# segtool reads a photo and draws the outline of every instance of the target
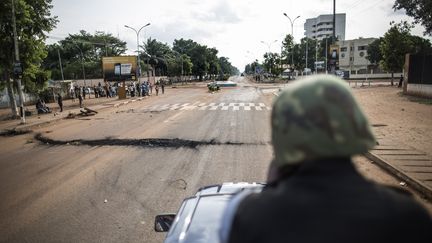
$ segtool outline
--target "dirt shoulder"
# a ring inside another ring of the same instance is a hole
[[[432,156],[431,144],[432,146],[432,100],[420,99],[409,96],[405,96],[401,94],[401,89],[389,86],[370,86],[372,87],[353,88],[353,92],[365,113],[367,114],[370,122],[374,127],[375,135],[380,138],[387,138],[402,144],[413,147]]]

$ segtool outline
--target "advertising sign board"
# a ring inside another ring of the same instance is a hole
[[[115,57],[102,57],[102,67],[104,76],[104,80],[109,81],[127,81],[136,80],[137,60],[137,56],[119,56]]]

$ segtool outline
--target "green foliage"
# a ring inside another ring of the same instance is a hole
[[[62,79],[60,70],[59,55],[60,53],[63,69],[65,79],[83,79],[84,76],[82,68],[84,65],[85,77],[88,78],[103,78],[101,58],[104,56],[118,56],[125,53],[126,49],[126,43],[108,33],[96,31],[94,35],[82,30],[77,34],[71,34],[57,44],[47,45],[48,54],[44,61],[43,66],[52,72],[52,79],[57,80]]]
[[[245,67],[245,71],[244,72],[248,74],[253,74],[258,72],[258,69],[262,69],[263,68],[261,64],[257,61],[259,60],[255,60],[255,61],[251,63],[246,65]]]
[[[268,72],[272,74],[276,75],[280,73],[280,55],[277,53],[265,53],[264,56],[264,61],[263,65],[267,71]]]
[[[307,68],[309,68],[312,70],[316,69],[315,68],[315,59],[316,49],[319,55],[318,61],[319,60],[325,60],[325,58],[323,54],[326,50],[322,50],[321,45],[318,45],[318,41],[313,39],[311,39],[305,37],[305,38],[301,39],[301,43],[294,46],[294,59],[295,69],[299,70],[303,70],[306,66],[306,57],[307,59]],[[306,47],[307,49],[307,58],[306,55]],[[325,43],[324,41],[324,45],[325,47]]]
[[[425,28],[425,34],[427,34],[432,35],[432,1],[430,0],[396,0],[394,4],[393,9],[396,10],[405,9],[407,15],[414,18],[414,23],[418,23],[422,24]]]
[[[23,78],[23,83],[26,91],[34,93],[46,86],[49,73],[41,68],[41,64],[47,53],[44,43],[47,37],[46,33],[52,30],[55,26],[57,22],[57,18],[52,16],[50,12],[52,7],[51,0],[14,0],[17,32],[18,40],[18,45],[20,52],[19,57],[24,69]],[[3,49],[0,53],[0,66],[2,67],[0,77],[2,77],[2,82],[12,76],[12,68],[14,61],[14,44],[12,20],[12,0],[4,0],[0,2],[0,45]]]
[[[229,58],[225,57],[220,57],[219,60],[220,69],[220,74],[227,76],[225,75],[229,75],[228,76],[239,74],[239,70],[235,67],[229,62]]]
[[[394,73],[394,72],[401,71],[403,67],[405,59],[405,54],[409,53],[411,49],[410,34],[411,26],[405,22],[397,24],[391,23],[391,28],[385,33],[380,46],[380,50],[382,55],[382,59],[380,63],[384,70]]]
[[[291,66],[292,64],[292,56],[294,45],[294,41],[293,37],[289,34],[288,33],[282,42],[282,55],[283,63],[288,64]]]
[[[377,39],[370,44],[368,45],[367,54],[366,58],[371,64],[378,65],[382,59],[382,54],[380,48],[381,43],[383,42],[383,38],[378,38],[380,39]]]
[[[216,75],[220,70],[219,61],[217,56],[218,50],[214,48],[208,48],[207,46],[198,44],[192,40],[176,39],[173,45],[173,50],[181,54],[185,54],[190,57],[192,64],[192,74],[199,77],[201,81],[203,77],[208,74]]]
[[[411,49],[411,53],[415,54],[420,53],[428,55],[431,55],[432,53],[432,46],[430,40],[417,36],[411,36],[410,39]]]

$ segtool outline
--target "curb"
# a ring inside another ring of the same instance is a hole
[[[18,125],[11,129],[2,129],[1,128],[0,133],[2,133],[6,132],[10,130],[21,131],[30,130],[36,127],[39,127],[53,123],[58,122],[62,120],[66,119],[66,117],[58,117],[60,118],[55,118],[51,120],[41,122],[22,126],[22,127],[19,128],[17,127],[21,125]],[[144,99],[144,97],[140,97],[142,98],[135,99],[117,103],[111,106],[104,106],[98,109],[101,110],[102,110],[114,107],[116,108],[120,106],[128,104],[136,101],[140,101]],[[94,106],[100,105],[104,105],[102,104],[98,104]]]
[[[383,169],[390,173],[399,179],[404,181],[405,182],[411,187],[422,195],[428,200],[432,200],[432,191],[430,188],[420,181],[408,175],[404,172],[400,170],[396,167],[392,165],[378,155],[374,154],[370,152],[368,152],[363,155],[374,162]]]

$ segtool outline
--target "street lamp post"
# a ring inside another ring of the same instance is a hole
[[[138,81],[141,74],[140,58],[139,53],[139,34],[141,30],[145,27],[149,26],[150,24],[151,23],[147,23],[147,24],[141,27],[138,31],[134,28],[127,25],[124,25],[124,27],[131,29],[134,31],[135,31],[137,38],[137,55],[138,67],[136,71],[136,76]]]
[[[272,42],[268,43],[264,41],[261,41],[261,43],[265,44],[268,48],[268,53],[271,53],[271,45],[277,42],[279,40],[275,40]],[[271,75],[271,67],[270,65],[269,72]]]
[[[297,16],[294,20],[290,20],[292,19],[285,13],[282,14],[287,17],[291,24],[291,35],[293,39],[292,44],[293,45],[294,45],[294,39],[293,30],[293,26],[296,19],[297,21],[297,19],[301,17],[299,16]],[[292,66],[294,66],[293,55],[294,57],[293,52],[293,46],[292,47],[291,55],[292,57]]]

